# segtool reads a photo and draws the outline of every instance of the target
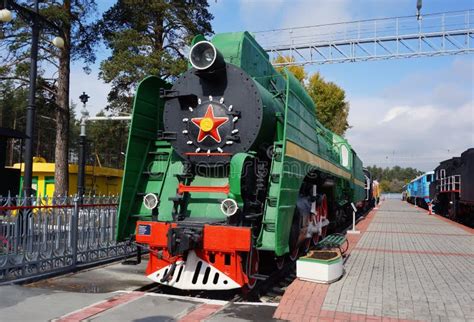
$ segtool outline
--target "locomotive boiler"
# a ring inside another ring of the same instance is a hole
[[[217,289],[252,288],[260,276],[263,259],[274,261],[276,267],[281,268],[285,260],[295,260],[299,254],[324,237],[327,231],[346,222],[352,214],[351,203],[362,205],[368,196],[362,162],[346,140],[325,128],[316,118],[314,104],[302,85],[288,70],[277,72],[271,65],[268,55],[248,32],[216,35],[210,42],[199,35],[193,40],[189,55],[189,68],[172,85],[154,76],[146,77],[140,84],[135,95],[119,210],[117,236],[119,240],[132,239],[149,250],[150,258],[146,272],[147,276],[158,283],[182,289]]]

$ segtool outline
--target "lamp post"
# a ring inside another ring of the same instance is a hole
[[[36,115],[36,103],[35,98],[36,90],[37,68],[39,33],[42,28],[50,28],[61,33],[61,29],[57,26],[43,17],[39,13],[39,7],[38,0],[34,0],[34,10],[24,7],[11,0],[4,0],[4,5],[0,12],[0,21],[6,23],[10,22],[13,18],[12,12],[9,9],[16,11],[23,19],[31,23],[32,33],[32,40],[30,56],[29,87],[28,101],[26,119],[25,160],[25,165],[23,183],[23,189],[25,197],[31,196],[32,192],[33,152],[34,135]],[[64,48],[64,41],[61,37],[57,37],[53,40],[53,44],[59,48]]]
[[[80,134],[79,147],[78,173],[78,179],[77,190],[80,204],[82,202],[83,196],[85,192],[85,176],[86,154],[86,123],[89,117],[89,114],[86,108],[86,104],[89,98],[89,97],[84,91],[79,98],[83,104],[83,107],[81,111]]]
[[[421,14],[422,4],[422,0],[417,0],[417,12],[416,14],[417,20],[421,20]]]

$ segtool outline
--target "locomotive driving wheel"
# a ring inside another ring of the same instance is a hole
[[[311,247],[312,242],[312,238],[307,238],[304,243],[304,247],[303,249],[304,253],[308,253]]]
[[[259,269],[259,253],[257,249],[252,247],[252,251],[248,255],[245,262],[245,271],[248,277],[248,282],[245,286],[246,290],[250,290],[254,288],[258,280],[255,278],[250,277],[258,273]]]
[[[289,245],[290,252],[289,253],[289,257],[291,261],[296,261],[297,257],[298,259],[301,243],[299,242],[301,230],[301,217],[298,210],[296,209],[291,227]]]
[[[316,221],[319,226],[322,223],[324,219],[327,219],[328,213],[328,207],[327,198],[325,194],[323,194],[320,206],[317,207]],[[323,226],[321,230],[320,234],[314,234],[312,238],[313,245],[316,246],[319,242],[321,240],[325,238],[327,233],[327,226]]]
[[[275,261],[276,267],[278,270],[282,270],[284,266],[285,262],[285,257],[283,256],[279,256],[275,258]]]
[[[298,247],[294,248],[294,249],[290,251],[289,256],[290,260],[292,261],[296,261],[298,259],[299,251],[299,247]]]

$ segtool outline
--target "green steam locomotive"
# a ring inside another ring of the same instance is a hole
[[[189,68],[172,85],[154,76],[146,77],[139,85],[135,96],[119,210],[117,236],[119,240],[132,239],[150,251],[150,258],[146,272],[147,276],[158,283],[181,289],[217,290],[254,287],[263,264],[272,261],[280,269],[285,260],[294,260],[304,251],[324,237],[327,231],[346,222],[352,214],[351,203],[362,209],[369,204],[367,192],[370,186],[364,173],[362,162],[346,140],[325,128],[316,118],[314,104],[299,81],[289,71],[276,72],[267,54],[249,32],[217,34],[210,42],[200,36],[195,37],[189,55]]]

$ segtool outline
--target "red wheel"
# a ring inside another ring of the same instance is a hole
[[[289,238],[289,257],[291,261],[295,261],[298,257],[299,253],[299,249],[302,243],[298,243],[301,231],[301,222],[300,224],[301,218],[297,210],[296,210],[294,215]]]
[[[253,289],[257,283],[257,279],[253,278],[251,278],[251,276],[258,273],[259,269],[259,254],[257,249],[253,248],[251,254],[247,255],[246,266],[246,273],[248,277],[248,282],[246,286],[249,289]]]
[[[319,243],[320,239],[320,235],[316,233],[315,235],[314,233],[311,239],[313,246],[315,246]]]
[[[304,243],[304,253],[308,253],[308,252],[310,249],[312,240],[311,238],[307,238]]]
[[[328,217],[328,207],[327,198],[325,194],[323,196],[321,208],[322,208],[322,219],[327,219]],[[321,239],[323,239],[325,238],[327,234],[327,230],[328,226],[327,225],[323,227],[321,231]]]
[[[290,251],[289,256],[290,260],[292,261],[296,261],[298,259],[299,251],[299,247],[296,247],[296,248]]]
[[[317,223],[319,223],[328,217],[328,211],[327,198],[325,194],[323,194],[321,204],[317,209],[317,214],[316,219]],[[321,234],[314,234],[312,238],[313,245],[316,246],[318,242],[325,238],[327,233],[327,226],[324,226],[321,230]]]

